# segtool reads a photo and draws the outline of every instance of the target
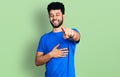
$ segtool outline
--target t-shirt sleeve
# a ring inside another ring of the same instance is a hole
[[[44,39],[45,38],[41,37],[39,42],[38,45],[37,52],[43,52],[44,54],[45,50],[45,48],[44,44],[45,46]]]
[[[79,33],[80,35],[80,32],[75,28],[73,28],[71,29]],[[78,41],[75,42],[78,43],[80,42],[80,38]]]

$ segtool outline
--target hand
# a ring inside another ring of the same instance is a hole
[[[64,37],[63,35],[64,39],[70,38],[74,36],[75,34],[73,30],[68,28],[61,27],[62,31],[64,35]]]
[[[67,57],[65,56],[69,53],[68,52],[67,48],[56,49],[59,47],[59,44],[55,46],[49,54],[49,55],[54,58],[63,57]]]

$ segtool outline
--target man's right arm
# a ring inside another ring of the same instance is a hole
[[[36,57],[35,62],[36,66],[38,66],[42,65],[46,63],[52,58],[67,57],[65,56],[69,53],[68,52],[67,48],[64,48],[58,49],[59,45],[59,44],[55,46],[52,50],[52,51],[47,54],[43,55],[45,54],[42,52],[38,52],[36,53]]]
[[[48,54],[44,55],[44,53],[42,52],[37,52],[36,54],[36,58],[35,62],[36,66],[39,66],[44,64],[49,61],[52,57]]]

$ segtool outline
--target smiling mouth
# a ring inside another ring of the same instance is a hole
[[[56,20],[54,21],[53,22],[53,23],[57,23],[59,21]]]
[[[52,22],[55,24],[59,23],[58,22],[58,20],[53,20]]]

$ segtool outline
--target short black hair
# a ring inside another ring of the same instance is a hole
[[[64,4],[60,2],[53,2],[49,4],[47,8],[49,14],[50,10],[61,10],[62,14],[66,13],[65,12]]]

